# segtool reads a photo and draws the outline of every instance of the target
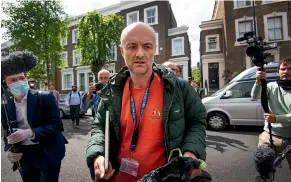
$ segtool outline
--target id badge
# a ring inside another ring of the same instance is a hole
[[[122,158],[121,160],[120,171],[121,171],[128,174],[133,176],[136,177],[138,172],[139,165],[138,161],[134,161],[136,160]]]

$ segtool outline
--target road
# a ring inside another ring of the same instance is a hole
[[[253,127],[237,127],[221,132],[207,131],[207,156],[208,170],[213,178],[213,182],[255,182],[256,171],[252,159],[257,143],[257,137],[259,134],[261,128]],[[64,158],[60,175],[60,182],[86,182],[91,181],[88,169],[87,170],[85,159],[85,147],[90,134],[90,126],[91,118],[85,116],[81,121],[81,129],[73,129],[69,119],[63,120],[65,129],[64,135],[65,135],[69,142],[67,148],[66,157]],[[10,170],[11,165],[2,151],[1,153],[1,181],[6,182],[21,182],[19,174]],[[287,162],[283,161],[283,168],[277,170],[276,175],[275,182],[286,182],[291,181],[291,172],[287,170]],[[3,152],[3,142],[1,146]]]

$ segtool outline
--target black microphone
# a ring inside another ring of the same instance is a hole
[[[267,146],[263,145],[258,147],[254,154],[254,161],[257,172],[259,173],[261,178],[266,181],[267,180],[273,180],[274,175],[273,175],[275,171],[274,162],[276,158],[274,150]]]
[[[4,77],[17,74],[24,72],[24,73],[30,70],[36,66],[37,60],[36,56],[31,52],[29,51],[17,51],[10,54],[1,61],[1,75],[3,80],[4,78]]]

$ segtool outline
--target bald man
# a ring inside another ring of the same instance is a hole
[[[126,27],[122,32],[120,42],[120,51],[125,61],[126,67],[122,68],[119,73],[111,78],[105,88],[101,90],[100,96],[101,100],[99,104],[96,117],[92,125],[91,137],[89,140],[86,151],[88,165],[93,171],[97,180],[105,180],[135,182],[143,176],[153,170],[166,164],[171,151],[177,148],[180,148],[184,156],[193,158],[205,160],[206,156],[205,148],[206,110],[199,97],[190,84],[186,80],[177,79],[176,75],[164,66],[157,66],[153,63],[154,55],[156,51],[156,38],[154,29],[147,24],[141,22],[137,22]],[[105,114],[108,109],[110,116],[110,133],[109,166],[107,171],[104,166],[105,162],[104,154],[105,148]],[[194,178],[200,174],[200,170],[193,170],[190,178]],[[123,166],[133,166],[131,170]]]
[[[181,76],[182,68],[181,66],[172,62],[168,61],[166,62],[164,62],[163,65],[170,68],[176,75],[178,77],[180,77]]]

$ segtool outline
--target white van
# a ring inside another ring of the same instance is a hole
[[[213,130],[223,130],[229,125],[243,125],[262,126],[264,125],[263,114],[264,112],[262,108],[260,100],[253,100],[251,97],[251,91],[254,84],[256,75],[257,67],[252,67],[242,72],[238,75],[232,80],[223,88],[218,91],[212,95],[201,100],[206,107],[207,113],[207,119],[208,127]],[[274,81],[276,80],[278,76],[277,71],[278,63],[270,63],[265,66],[267,71],[267,82]]]

